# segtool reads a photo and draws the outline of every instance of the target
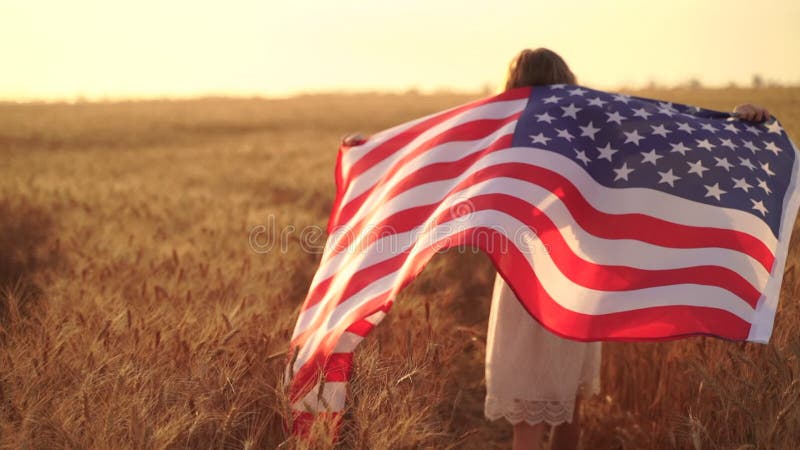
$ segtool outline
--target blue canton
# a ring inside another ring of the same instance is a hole
[[[513,137],[513,146],[534,147],[552,151],[568,157],[584,168],[600,184],[614,188],[636,187],[653,189],[706,204],[737,209],[754,215],[764,221],[777,238],[779,230],[784,197],[788,188],[795,157],[794,150],[785,132],[776,119],[763,123],[750,123],[734,118],[728,113],[703,109],[697,107],[619,94],[612,94],[577,86],[552,85],[533,88],[526,108],[520,118]]]

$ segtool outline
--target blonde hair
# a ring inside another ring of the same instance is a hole
[[[538,48],[534,50],[528,49],[523,50],[510,62],[505,89],[507,90],[525,86],[531,86],[555,84],[576,84],[576,78],[567,65],[563,58],[556,53],[546,48]]]

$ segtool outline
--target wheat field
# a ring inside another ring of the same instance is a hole
[[[323,245],[325,236],[305,231],[324,228],[334,195],[333,169],[339,138],[351,130],[370,133],[477,97],[472,94],[407,94],[311,95],[279,100],[206,98],[201,100],[50,104],[0,103],[0,448],[140,448],[333,448],[322,430],[303,443],[286,434],[282,422],[289,412],[281,381],[291,329],[320,256],[308,247]],[[797,234],[795,230],[773,336],[770,345],[736,343],[699,337],[659,343],[610,343],[603,346],[602,393],[581,405],[583,449],[689,448],[700,449],[795,448],[800,442],[800,323]],[[485,254],[449,251],[436,256],[420,276],[402,292],[390,314],[357,351],[347,410],[336,448],[509,448],[512,427],[483,419],[485,337],[494,269]],[[762,103],[781,119],[791,137],[800,138],[800,88],[638,91],[634,94],[725,110],[743,102]],[[253,241],[254,230],[272,230],[271,241]]]

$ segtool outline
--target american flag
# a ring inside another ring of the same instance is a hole
[[[798,208],[796,150],[776,118],[761,124],[743,122],[727,113],[568,85],[519,88],[394,127],[370,137],[363,145],[340,148],[336,171],[337,197],[329,220],[327,245],[294,329],[286,373],[297,432],[302,432],[317,412],[336,418],[343,409],[355,346],[383,319],[401,288],[413,280],[437,251],[466,244],[483,249],[531,315],[554,333],[577,340],[657,340],[693,335],[710,335],[727,339],[767,342],[771,334],[791,232]]]

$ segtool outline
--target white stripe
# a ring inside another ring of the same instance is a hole
[[[800,204],[800,185],[798,185],[798,176],[800,176],[800,153],[795,145],[791,142],[795,157],[791,174],[791,179],[784,198],[782,212],[782,220],[779,232],[780,238],[773,265],[773,275],[756,309],[756,318],[750,330],[748,340],[761,343],[768,343],[772,333],[775,315],[780,294],[790,241]]]
[[[344,409],[346,390],[346,382],[325,382],[323,386],[321,397],[319,394],[320,384],[316,384],[303,398],[292,405],[292,409],[298,411],[316,412],[323,411],[329,411],[336,412]]]
[[[672,222],[690,226],[732,229],[750,234],[764,242],[770,250],[775,248],[776,240],[770,229],[764,222],[750,214],[736,210],[711,206],[669,195],[652,189],[640,188],[616,189],[608,188],[597,183],[573,161],[568,158],[550,151],[518,147],[494,152],[481,159],[458,177],[424,184],[410,189],[383,203],[381,208],[361,209],[350,222],[355,223],[363,219],[368,224],[352,243],[351,248],[358,248],[363,238],[372,231],[369,224],[376,224],[395,213],[416,206],[441,202],[450,190],[464,179],[484,168],[508,162],[523,162],[547,168],[568,178],[579,188],[586,199],[591,205],[601,211],[613,214],[641,213]],[[331,248],[326,248],[323,262],[316,273],[310,289],[342,270],[345,259],[350,256],[351,249],[347,249],[331,257],[327,255]],[[337,237],[335,233],[327,241],[331,246]],[[544,209],[535,199],[532,204]],[[749,271],[743,274],[750,281]],[[364,216],[371,213],[368,222]],[[487,185],[490,180],[477,185]],[[526,194],[520,198],[529,198]]]
[[[488,119],[501,119],[509,117],[521,111],[527,103],[527,99],[488,103],[468,110],[462,113],[445,120],[436,125],[426,129],[407,144],[379,162],[350,182],[342,201],[341,207],[345,206],[356,197],[373,186],[382,179],[379,174],[383,174],[409,153],[427,141],[456,126],[477,120]],[[353,164],[348,159],[347,166],[342,166],[343,173],[348,173]],[[408,164],[415,169],[421,167]],[[450,160],[454,160],[451,153]],[[511,130],[515,129],[513,124]],[[482,140],[472,142],[482,142]]]
[[[377,311],[371,315],[366,318],[366,320],[374,325],[378,324],[383,320],[386,315],[386,313],[382,311]]]
[[[564,308],[582,314],[599,315],[660,306],[675,305],[695,306],[715,308],[730,312],[748,322],[753,320],[754,310],[743,300],[731,292],[719,287],[695,284],[678,284],[623,291],[603,291],[585,287],[573,282],[560,271],[547,252],[542,249],[540,240],[518,242],[517,244],[545,291]],[[433,243],[445,241],[463,229],[483,226],[495,229],[513,242],[514,236],[508,231],[523,229],[526,225],[509,215],[492,209],[473,213],[468,221],[453,220],[442,224],[421,235],[405,263],[401,269],[378,279],[337,306],[332,313],[313,333],[300,351],[294,367],[296,372],[307,361],[324,337],[340,324],[349,324],[359,318],[351,316],[355,309],[371,299],[389,292],[391,297],[396,294],[401,281],[407,274],[416,255]]]
[[[334,349],[333,353],[352,353],[363,338],[363,337],[354,333],[348,332],[344,332],[337,343]]]

